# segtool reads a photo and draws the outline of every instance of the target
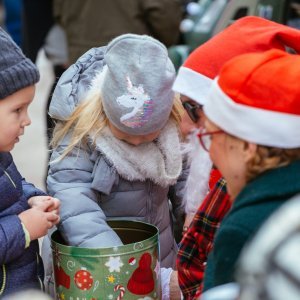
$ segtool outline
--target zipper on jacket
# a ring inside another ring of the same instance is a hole
[[[5,174],[9,179],[15,188],[17,188],[16,185],[10,176],[7,172],[6,170],[3,170]]]
[[[5,289],[6,283],[6,269],[4,263],[2,266],[3,278],[3,280],[2,285],[0,289],[0,295],[2,295]]]
[[[148,222],[152,223],[152,206],[153,190],[153,184],[150,179],[149,182],[149,196],[147,200],[147,212],[148,218],[147,216]]]

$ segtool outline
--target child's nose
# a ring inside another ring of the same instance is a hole
[[[26,114],[23,121],[21,125],[22,127],[29,126],[31,124],[31,120],[27,112]]]

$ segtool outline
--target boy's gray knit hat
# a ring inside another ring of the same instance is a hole
[[[12,94],[26,87],[34,84],[39,81],[39,73],[37,68],[29,59],[25,57],[21,50],[15,43],[7,33],[0,27],[0,99],[3,99]]]
[[[163,128],[169,118],[172,108],[174,100],[174,94],[172,87],[176,73],[165,46],[157,40],[146,35],[125,34],[116,38],[109,43],[104,54],[104,60],[106,64],[103,71],[103,80],[101,90],[104,110],[110,122],[121,131],[128,134],[137,135],[144,135],[152,133]]]

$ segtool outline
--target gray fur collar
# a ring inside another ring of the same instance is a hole
[[[169,121],[165,127],[162,130],[156,142],[147,143],[136,146],[131,145],[114,137],[108,127],[101,132],[101,135],[96,138],[96,147],[112,164],[120,176],[130,181],[144,181],[149,179],[159,185],[166,187],[175,184],[182,170],[182,156],[180,146],[181,148],[177,127],[173,121]]]

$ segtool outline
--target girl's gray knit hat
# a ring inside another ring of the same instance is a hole
[[[21,50],[15,43],[7,33],[0,27],[0,99],[3,99],[12,94],[24,88],[34,84],[39,81],[39,73],[36,67],[29,59],[25,57]]]
[[[174,94],[172,87],[176,74],[175,69],[171,61],[168,57],[168,52],[165,46],[154,38],[146,35],[125,34],[116,38],[109,43],[104,54],[104,60],[106,65],[103,70],[103,79],[101,89],[103,104],[105,112],[110,122],[121,131],[133,135],[144,135],[152,133],[163,128],[168,121],[174,100]]]

